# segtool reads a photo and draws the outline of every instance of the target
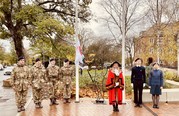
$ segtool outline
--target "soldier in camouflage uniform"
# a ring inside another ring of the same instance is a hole
[[[61,73],[63,84],[63,88],[64,86],[63,91],[63,95],[64,103],[70,103],[69,99],[71,98],[71,87],[72,79],[74,75],[74,68],[73,67],[69,65],[69,61],[67,58],[64,62],[64,66],[62,67],[60,71],[61,71]]]
[[[49,105],[58,105],[57,101],[56,103],[57,97],[57,93],[58,89],[57,91],[58,86],[57,86],[60,79],[60,68],[54,64],[56,64],[56,63],[55,59],[50,59],[50,61],[49,66],[48,66],[46,71],[48,83],[50,87],[49,91],[50,99],[51,104]]]
[[[15,92],[15,96],[16,102],[18,108],[18,112],[25,111],[25,108],[24,107],[26,103],[26,99],[28,91],[29,85],[30,85],[29,74],[29,70],[27,66],[25,66],[25,62],[24,57],[19,57],[18,60],[17,66],[14,68],[11,75],[12,79],[11,83],[13,88]]]
[[[30,76],[31,74],[31,79],[33,94],[33,99],[36,106],[36,108],[42,108],[41,101],[42,103],[43,95],[43,89],[45,82],[46,78],[45,80],[46,71],[45,68],[42,64],[41,60],[38,58],[37,57],[36,62],[32,68],[31,69]]]

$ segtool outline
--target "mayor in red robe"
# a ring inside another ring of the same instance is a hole
[[[113,63],[112,63],[108,72],[108,75],[106,83],[106,88],[109,92],[109,104],[112,105],[113,105],[113,111],[117,112],[119,111],[118,106],[119,105],[123,104],[122,103],[122,92],[124,88],[124,82],[123,75],[121,71],[121,65],[116,61]]]

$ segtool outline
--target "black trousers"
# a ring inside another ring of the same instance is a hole
[[[143,81],[136,81],[133,83],[134,89],[134,103],[140,105],[138,104],[142,104],[142,99],[143,85]]]

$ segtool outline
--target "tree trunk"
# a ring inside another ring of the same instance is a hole
[[[16,50],[17,57],[24,56],[25,58],[24,54],[25,56],[24,51],[23,40],[22,42],[23,38],[21,34],[16,31],[18,30],[14,30],[14,33],[12,37],[14,42],[15,52]]]
[[[129,53],[130,64],[131,68],[133,65],[133,60],[131,51],[127,52]]]

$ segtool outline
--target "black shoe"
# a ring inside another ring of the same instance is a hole
[[[25,109],[23,105],[21,108],[21,111],[25,111]]]
[[[54,104],[53,99],[54,98],[50,98],[50,105],[53,105]]]
[[[136,103],[134,107],[138,107],[138,103],[137,105]]]
[[[155,104],[154,103],[153,108],[156,108],[157,105]]]
[[[38,103],[39,108],[43,108],[43,105],[42,107],[41,102]]]
[[[142,105],[140,104],[137,106],[140,108],[142,108]]]
[[[155,108],[155,105],[153,105],[153,108]]]
[[[38,108],[39,108],[39,104],[37,103],[35,103],[35,107]]]
[[[21,112],[21,107],[18,107],[17,112]]]
[[[159,107],[160,106],[156,105],[156,109],[159,109]]]
[[[54,99],[54,105],[59,105],[59,104],[56,99],[55,97]]]

